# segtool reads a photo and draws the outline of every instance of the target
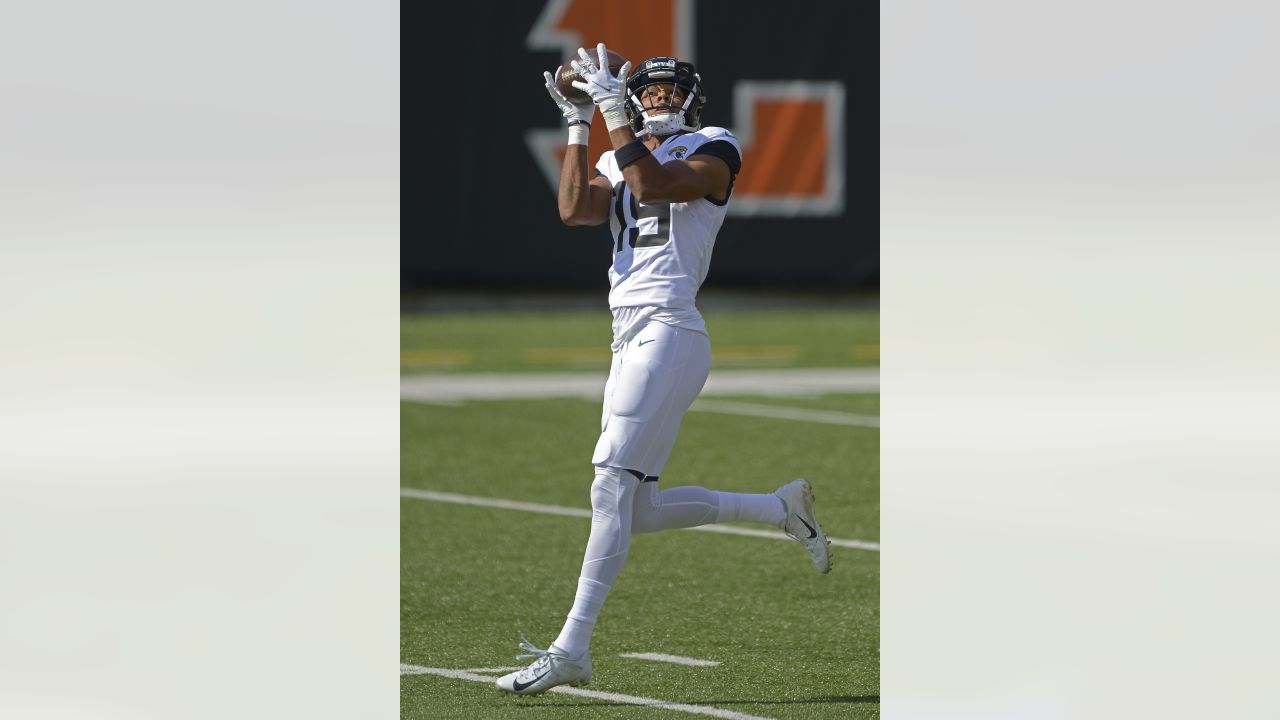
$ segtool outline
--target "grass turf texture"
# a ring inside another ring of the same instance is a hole
[[[596,675],[589,689],[712,706],[774,718],[854,718],[879,716],[878,553],[834,547],[835,569],[826,577],[816,572],[799,543],[675,530],[633,537],[631,552],[598,622],[592,646]],[[589,527],[588,520],[406,499],[401,501],[401,662],[446,668],[514,666],[520,630],[542,647],[554,639],[571,604]],[[469,402],[455,408],[402,403],[402,485],[409,487],[588,508],[589,460],[599,427],[599,403],[574,399]],[[819,515],[831,537],[878,541],[878,431],[874,429],[697,412],[686,414],[673,456],[663,474],[664,488],[686,483],[735,492],[766,492],[799,475],[814,482]],[[557,694],[513,698],[485,684],[426,675],[401,676],[403,718],[690,718],[691,714]],[[737,400],[873,414],[878,396],[828,396],[804,400],[741,398]],[[617,657],[621,652],[659,652],[721,661],[717,668],[696,668]]]
[[[842,412],[858,415],[879,416],[879,394],[827,394],[822,396],[801,397],[779,396],[729,396],[725,395],[707,396],[708,400],[746,403],[756,405],[771,405],[792,408]]]
[[[440,313],[401,316],[401,366],[403,372],[503,372],[608,369],[612,319],[606,308],[599,311]],[[878,364],[879,322],[878,311],[816,310],[796,311],[717,311],[704,314],[712,341],[714,367],[825,367],[874,366]]]
[[[634,536],[631,554],[600,618],[593,646],[595,677],[590,689],[730,709],[753,715],[780,718],[878,717],[878,553],[833,547],[837,567],[828,577],[816,573],[798,543],[681,531]],[[542,646],[554,639],[572,599],[589,525],[584,519],[402,499],[402,663],[449,668],[514,666],[519,629]],[[470,402],[457,407],[402,404],[402,484],[409,487],[588,508],[589,459],[598,431],[600,403],[574,399]],[[766,492],[797,475],[813,480],[823,524],[834,538],[878,540],[878,430],[694,411],[686,415],[674,454],[663,475],[665,487],[688,483],[737,492]],[[402,317],[402,371],[450,372],[608,371],[608,311],[445,313]],[[717,368],[863,366],[878,364],[878,316],[875,312],[817,311],[707,313]],[[485,684],[426,675],[401,676],[403,718],[689,718],[686,713],[555,694],[513,698]],[[812,398],[740,397],[719,399],[877,416],[879,395],[826,395]],[[719,660],[718,668],[694,668],[618,657],[618,653],[647,651]]]

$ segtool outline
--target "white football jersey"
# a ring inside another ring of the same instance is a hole
[[[613,185],[610,224],[613,235],[613,261],[609,270],[611,287],[609,302],[611,309],[644,307],[665,309],[701,322],[694,304],[697,292],[709,269],[714,243],[727,211],[728,197],[722,204],[707,198],[678,203],[638,203],[623,178],[611,150],[600,156],[595,168]],[[717,127],[706,127],[694,132],[677,134],[667,138],[653,154],[660,163],[689,158],[710,143],[718,144],[704,149],[704,153],[723,158],[729,145],[733,149],[727,163],[735,174],[740,165],[741,149],[737,139],[727,130]]]

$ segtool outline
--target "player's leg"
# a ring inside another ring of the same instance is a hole
[[[697,486],[681,486],[662,490],[658,487],[657,478],[653,478],[638,489],[633,505],[632,533],[646,533],[718,523],[737,521],[756,522],[782,528],[787,515],[786,506],[780,497],[772,493],[752,494],[717,491]]]
[[[574,601],[561,632],[552,646],[573,658],[587,652],[596,620],[607,596],[624,564],[630,546],[632,503],[638,480],[630,473],[614,467],[598,467],[591,488],[592,523]]]
[[[532,665],[499,678],[496,683],[500,689],[519,694],[536,694],[562,684],[585,685],[591,680],[592,672],[589,643],[596,620],[607,595],[623,565],[630,545],[631,502],[638,480],[632,475],[617,468],[597,467],[591,487],[592,523],[573,605],[560,634],[549,649],[542,650],[525,641],[522,646],[533,653],[522,657],[538,657]]]
[[[586,651],[597,615],[624,562],[632,531],[633,501],[637,487],[649,472],[656,474],[669,454],[679,420],[704,383],[709,366],[709,350],[705,335],[651,322],[618,353],[605,401],[606,413],[592,463],[597,467],[592,489],[592,529],[574,603],[561,634],[552,645],[573,656]]]
[[[683,416],[701,391],[710,370],[710,344],[706,336],[692,331],[665,327],[657,327],[639,334],[638,338],[653,337],[646,347],[651,348],[665,343],[659,365],[670,373],[671,390],[655,413],[645,438],[646,475],[634,503],[632,531],[640,533],[732,521],[754,521],[781,527],[786,515],[783,502],[773,494],[746,494],[714,491],[695,486],[677,487],[659,491],[656,481],[674,446]]]
[[[646,449],[654,444],[650,436],[658,424],[654,422],[670,396],[674,375],[660,362],[663,356],[654,346],[656,338],[641,346],[633,344],[615,354],[606,390],[601,435],[593,461],[596,473],[591,487],[592,523],[574,602],[559,636],[546,651],[524,644],[540,658],[529,667],[498,679],[498,688],[522,694],[539,693],[561,684],[585,684],[591,677],[589,642],[600,610],[625,561],[630,543],[633,494],[642,477],[648,461]],[[663,341],[669,340],[665,333],[657,333]],[[633,348],[644,352],[631,353]]]
[[[645,533],[731,521],[748,521],[764,523],[781,529],[804,546],[817,569],[824,573],[831,569],[829,542],[814,512],[812,490],[807,480],[798,479],[788,483],[772,493],[756,494],[727,493],[694,486],[684,486],[660,490],[654,477],[645,479],[637,490],[633,502],[632,533]]]
[[[814,513],[812,489],[806,480],[795,480],[770,493],[739,493],[718,491],[696,486],[680,486],[660,491],[657,480],[674,446],[682,418],[701,390],[709,373],[711,349],[705,336],[688,331],[672,331],[680,340],[668,344],[672,354],[663,361],[678,370],[674,375],[671,391],[648,429],[646,466],[651,474],[644,477],[634,499],[631,532],[640,533],[737,521],[755,522],[777,527],[804,545],[816,567],[824,574],[832,568],[827,539]]]

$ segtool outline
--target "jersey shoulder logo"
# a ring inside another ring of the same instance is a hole
[[[688,149],[685,145],[680,145],[670,149],[671,156],[677,159],[682,159],[686,156]]]

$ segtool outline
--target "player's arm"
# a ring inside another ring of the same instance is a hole
[[[588,180],[588,158],[587,145],[584,137],[582,144],[569,143],[561,170],[558,193],[558,204],[561,220],[567,225],[599,225],[607,221],[612,193],[611,185],[606,178],[593,172],[594,177]]]
[[[615,156],[621,168],[624,179],[640,203],[666,202],[686,202],[710,196],[719,201],[725,198],[733,172],[726,160],[711,154],[697,154],[685,160],[674,160],[664,164],[658,162],[644,145],[636,139],[628,125],[610,131],[610,139],[615,148]],[[723,143],[733,155],[728,157],[736,158],[736,150],[727,144]]]
[[[566,98],[555,86],[551,72],[544,72],[545,87],[567,120],[568,144],[562,168],[557,194],[557,202],[561,221],[568,225],[599,225],[607,220],[612,188],[606,179],[598,176],[588,179],[588,161],[587,146],[591,120],[595,109],[593,102],[576,103]],[[558,67],[556,77],[561,73]]]

